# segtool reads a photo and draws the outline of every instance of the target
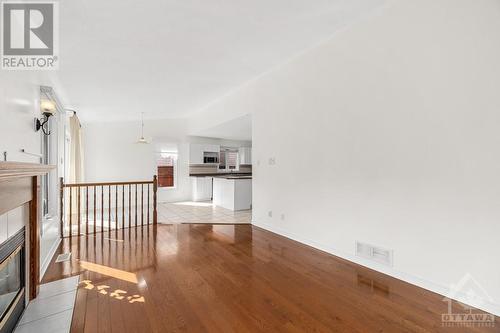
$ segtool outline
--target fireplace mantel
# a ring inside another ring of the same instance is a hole
[[[29,241],[29,251],[28,290],[29,300],[33,299],[37,296],[40,274],[40,239],[39,224],[40,218],[39,214],[40,200],[39,192],[40,176],[45,175],[57,166],[28,163],[14,162],[0,162],[0,215],[29,203],[29,221],[27,221],[27,227],[28,233],[26,236]]]
[[[5,180],[17,178],[28,177],[43,175],[56,168],[56,167],[52,165],[36,164],[31,163],[11,162],[0,162],[0,181]]]

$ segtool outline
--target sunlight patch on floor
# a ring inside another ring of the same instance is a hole
[[[118,279],[137,284],[138,280],[136,274],[117,269],[101,265],[80,260],[79,263],[82,268],[93,272],[112,277]]]
[[[113,290],[110,286],[102,284],[100,285],[94,285],[91,280],[83,280],[80,284],[84,284],[84,289],[89,290],[94,290],[102,295],[106,295],[117,300],[126,300],[129,304],[138,303],[145,303],[145,297],[138,294],[127,296],[128,292],[124,290],[118,289]]]

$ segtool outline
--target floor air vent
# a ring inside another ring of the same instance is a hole
[[[373,246],[369,244],[358,242],[356,242],[356,255],[364,258],[384,264],[389,266],[393,266],[393,250],[389,250]]]
[[[57,263],[69,261],[71,257],[71,252],[67,253],[66,253],[58,255],[58,257],[57,257],[55,262]]]

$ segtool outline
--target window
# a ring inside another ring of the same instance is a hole
[[[55,165],[58,167],[41,177],[40,192],[40,198],[41,202],[40,207],[41,222],[39,231],[41,236],[53,229],[54,223],[56,223],[59,215],[59,177],[64,177],[66,173],[66,167],[69,171],[69,163],[66,163],[65,149],[66,149],[65,137],[67,118],[66,113],[58,99],[52,87],[40,86],[40,112],[38,117],[44,121],[45,117],[42,113],[42,102],[49,101],[55,105],[56,112],[49,119],[45,126],[50,135],[44,135],[42,131],[39,131],[41,147],[41,163]],[[68,182],[69,178],[64,178]]]
[[[174,188],[176,184],[177,159],[177,153],[169,153],[163,152],[159,154],[157,162],[158,184],[159,187],[168,188]]]
[[[238,165],[238,154],[240,154],[236,151],[228,151],[227,153],[226,151],[227,168],[231,170],[236,170]]]
[[[59,141],[61,110],[57,101],[52,95],[47,95],[41,87],[41,92],[40,99],[53,102],[56,107],[56,112],[53,116],[49,117],[47,123],[44,125],[45,129],[51,135],[45,135],[40,129],[39,133],[41,140],[41,164],[56,165],[59,167]],[[41,177],[40,191],[41,199],[41,215],[44,222],[58,215],[58,170],[53,170]],[[46,120],[46,116],[42,115],[40,116],[42,122]],[[43,113],[41,109],[39,113]]]
[[[52,182],[52,172],[46,174],[41,177],[41,192],[42,214],[42,218],[50,218],[49,209],[49,200],[51,201],[52,199],[50,195],[49,187]],[[40,133],[42,141],[42,164],[51,164],[53,152],[52,153],[51,145],[54,135],[44,135],[41,131]],[[45,125],[46,130],[50,133],[52,129],[52,120],[50,117],[48,121]]]
[[[239,168],[239,153],[237,148],[229,148],[225,147],[227,148],[221,148],[219,162],[219,169],[224,170],[238,170]]]
[[[220,152],[219,161],[219,169],[224,170],[222,169],[226,169],[226,152],[221,150]]]

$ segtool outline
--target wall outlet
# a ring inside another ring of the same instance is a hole
[[[275,165],[276,163],[275,157],[273,157],[269,158],[269,162],[268,160],[269,165]]]
[[[273,211],[271,210],[269,211],[268,212],[268,217],[271,218],[273,217]]]
[[[285,219],[285,214],[281,214],[281,216],[280,217],[283,222]]]

